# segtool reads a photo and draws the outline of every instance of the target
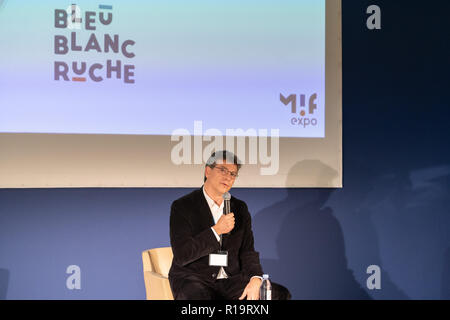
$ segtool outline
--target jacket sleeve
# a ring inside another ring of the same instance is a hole
[[[255,251],[254,246],[254,238],[251,225],[251,216],[245,203],[243,203],[243,209],[242,211],[245,218],[243,222],[244,230],[243,241],[240,249],[239,254],[241,265],[244,275],[249,278],[255,276],[262,276],[263,272],[260,262],[259,257],[259,253]]]
[[[170,224],[170,237],[172,249],[174,257],[173,261],[178,265],[184,266],[193,262],[215,251],[219,250],[220,246],[211,228],[206,229],[197,234],[193,234],[192,222],[187,217],[181,204],[176,201],[171,205]]]

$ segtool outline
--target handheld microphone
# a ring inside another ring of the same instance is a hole
[[[231,211],[230,204],[231,194],[228,192],[227,192],[223,194],[224,204],[223,210],[223,214],[226,215],[230,213]],[[227,233],[224,235],[229,235],[230,233],[231,232]]]
[[[229,192],[227,192],[223,194],[224,204],[223,212],[225,215],[230,213],[231,211],[230,206],[230,202],[231,196]]]

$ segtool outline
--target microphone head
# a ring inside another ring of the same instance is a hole
[[[231,198],[231,194],[228,192],[227,192],[223,194],[223,199],[226,200],[230,200]]]

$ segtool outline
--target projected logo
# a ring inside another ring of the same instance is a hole
[[[299,94],[298,96],[295,94],[291,94],[286,97],[282,94],[280,94],[280,101],[286,106],[291,106],[291,114],[297,115],[291,118],[291,124],[294,126],[299,126],[305,128],[312,126],[318,126],[318,119],[314,116],[317,109],[317,94],[315,93],[308,97],[304,94]],[[308,99],[308,104],[305,103]]]
[[[136,56],[132,49],[136,42],[128,39],[121,42],[119,34],[110,35],[106,33],[102,34],[96,33],[97,27],[101,27],[106,26],[111,27],[113,23],[113,5],[99,5],[97,11],[85,11],[84,15],[79,5],[73,4],[65,10],[61,9],[55,9],[54,16],[54,26],[57,30],[62,29],[71,30],[70,35],[55,34],[54,39],[54,53],[59,56],[65,56],[69,59],[75,59],[75,61],[54,61],[54,80],[59,81],[67,81],[84,82],[89,81],[96,82],[100,82],[106,79],[118,79],[127,84],[135,83],[134,74],[135,64],[125,64],[123,60],[129,61]],[[107,54],[109,55],[113,54],[118,56],[118,59],[108,59],[105,61],[98,61],[97,58]],[[85,60],[96,60],[90,63]],[[83,38],[88,40],[82,41]]]

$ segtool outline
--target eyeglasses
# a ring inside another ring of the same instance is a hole
[[[230,171],[224,167],[221,167],[217,166],[212,169],[216,168],[219,169],[222,175],[227,175],[231,176],[232,179],[236,179],[238,176],[238,174],[239,173]]]

